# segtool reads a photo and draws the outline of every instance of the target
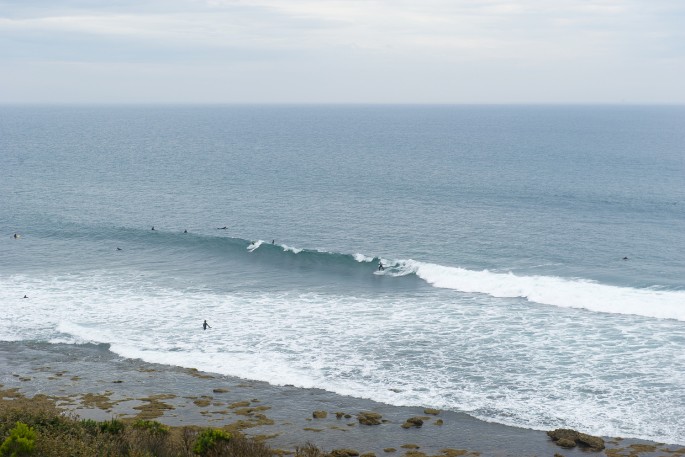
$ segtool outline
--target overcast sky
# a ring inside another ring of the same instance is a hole
[[[179,0],[0,0],[0,103],[506,103],[685,103],[685,0]]]

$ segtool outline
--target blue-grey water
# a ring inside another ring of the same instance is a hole
[[[485,420],[538,429],[570,427],[596,434],[685,443],[685,106],[215,106],[121,107],[3,106],[0,117],[0,340],[79,344],[106,343],[119,355],[282,384],[319,388],[399,405],[419,405],[464,412]],[[203,332],[204,318],[213,327]]]

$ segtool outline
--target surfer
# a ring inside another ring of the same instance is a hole
[[[186,228],[185,230],[184,228],[184,232],[182,233],[187,234],[188,233]]]
[[[225,226],[223,227],[218,228],[216,229],[222,230],[226,230],[227,228],[227,226]]]
[[[119,247],[117,247],[116,249],[117,251],[121,251],[123,250]]]
[[[211,328],[211,325],[210,327],[206,320],[204,320],[203,325],[203,330],[206,330],[207,328]]]
[[[153,225],[151,229],[153,231],[155,231],[155,229]]]
[[[382,261],[379,261],[378,270],[379,271],[383,271],[385,268],[383,264],[382,265]]]
[[[275,239],[273,239],[271,244],[274,245],[275,243]]]
[[[16,232],[13,236],[14,239],[18,239],[19,237],[19,236]]]
[[[626,255],[624,258],[623,256],[623,259],[624,261],[629,259],[628,258]]]
[[[25,296],[24,294],[23,299],[27,299],[28,298],[26,294]]]

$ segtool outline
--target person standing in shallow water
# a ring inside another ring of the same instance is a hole
[[[211,328],[211,325],[210,327],[206,320],[204,320],[203,325],[203,330],[206,330],[207,328]]]

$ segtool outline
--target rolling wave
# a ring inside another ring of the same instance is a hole
[[[354,261],[368,269],[368,264],[373,264],[373,269],[380,262],[385,266],[385,270],[375,270],[373,274],[394,277],[416,276],[434,287],[454,290],[460,292],[485,294],[498,298],[522,298],[535,303],[566,308],[579,308],[604,313],[629,314],[662,319],[672,319],[685,321],[685,291],[647,288],[639,289],[598,283],[587,279],[537,275],[533,276],[494,272],[487,270],[475,271],[462,268],[422,262],[409,259],[394,260],[357,254],[352,255],[293,248],[281,246],[284,252],[294,255],[315,256],[331,262],[343,261],[347,263]],[[252,253],[261,246],[264,242],[254,242],[247,248]]]
[[[305,263],[316,263],[320,265],[343,263],[352,267],[355,263],[365,270],[372,269],[375,275],[394,277],[414,276],[437,288],[451,289],[460,292],[485,294],[498,298],[522,298],[535,303],[566,308],[579,308],[604,313],[629,314],[662,319],[672,319],[685,321],[685,291],[645,288],[641,289],[604,284],[585,279],[535,275],[520,275],[483,270],[479,271],[406,259],[395,260],[356,254],[345,254],[295,248],[284,245],[271,245],[262,241],[248,243],[247,250],[253,254],[260,249],[276,249],[272,253],[280,251],[285,255],[296,256]],[[376,266],[380,262],[385,266],[385,270],[377,270]],[[249,242],[242,240],[243,245]]]
[[[112,228],[96,231],[83,228],[67,234],[61,231],[50,236],[89,237],[100,240],[108,239],[123,243],[140,243],[159,250],[174,249],[185,249],[197,253],[267,264],[272,268],[314,270],[331,275],[356,276],[372,282],[378,276],[408,280],[416,279],[436,288],[449,289],[463,293],[477,293],[499,298],[521,298],[539,304],[567,308],[580,308],[602,313],[629,314],[655,318],[685,321],[685,291],[624,287],[600,283],[586,279],[539,275],[521,275],[483,270],[478,271],[408,259],[391,259],[360,253],[351,254],[304,248],[262,240],[250,240],[238,237],[205,234],[146,230],[126,228]],[[379,263],[385,266],[383,270],[378,269]]]

